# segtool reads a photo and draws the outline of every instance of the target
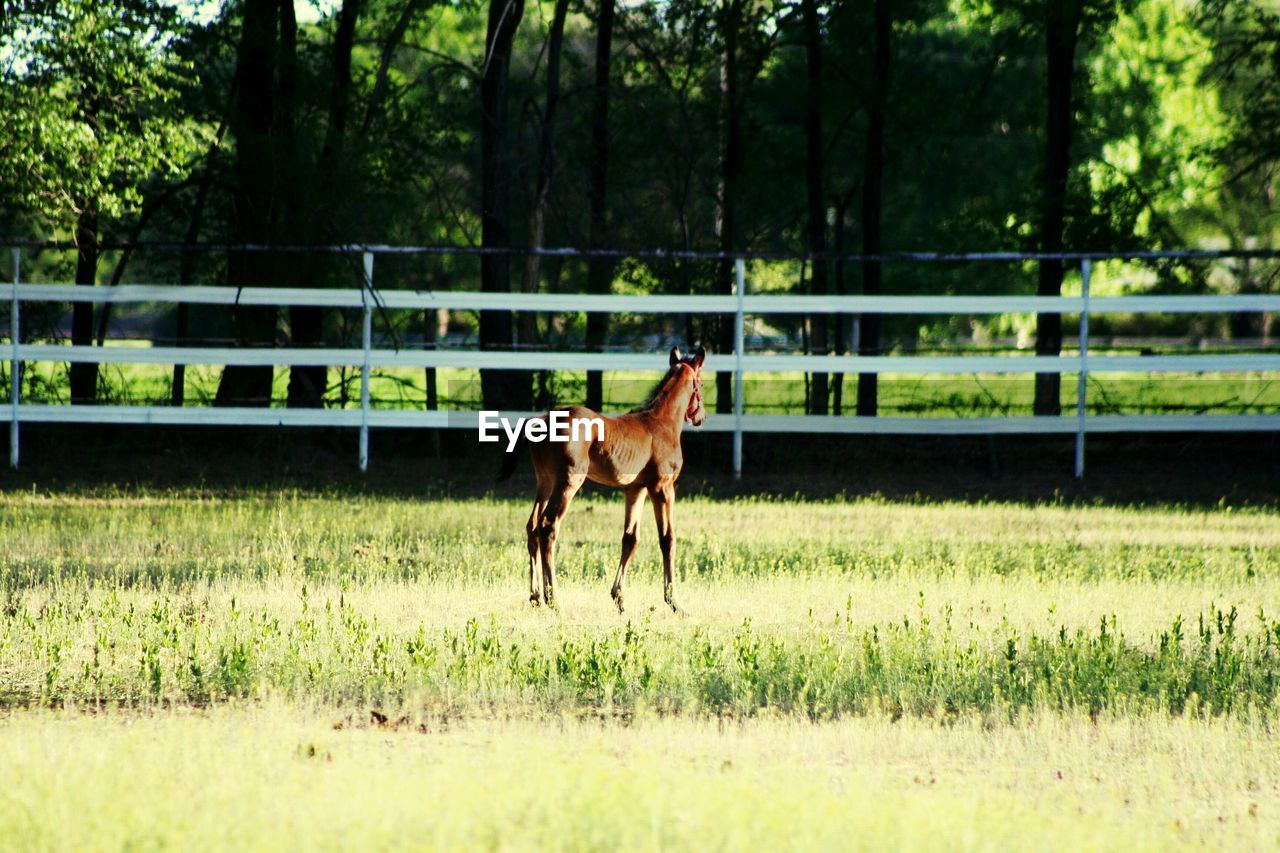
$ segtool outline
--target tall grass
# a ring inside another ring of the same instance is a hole
[[[1280,588],[1280,526],[1273,511],[888,504],[884,502],[689,501],[678,508],[679,553],[693,614],[685,619],[643,608],[622,618],[610,610],[604,590],[616,559],[617,505],[593,498],[576,503],[562,538],[562,612],[533,611],[524,601],[523,504],[496,500],[431,501],[315,495],[213,497],[196,494],[7,495],[0,529],[0,703],[11,705],[202,703],[274,696],[344,704],[425,705],[453,715],[497,708],[503,712],[748,716],[778,713],[811,719],[880,713],[946,717],[971,712],[1015,716],[1029,710],[1271,713],[1280,676],[1280,625],[1272,615]],[[632,604],[654,603],[651,545],[640,552]]]
[[[1022,630],[1006,622],[956,630],[949,609],[934,614],[923,608],[898,622],[858,625],[849,610],[839,619],[761,630],[748,621],[729,631],[700,625],[658,626],[652,618],[604,629],[551,623],[542,631],[511,629],[494,619],[468,621],[460,627],[396,629],[350,604],[342,593],[315,601],[304,584],[299,608],[288,614],[205,597],[162,594],[147,601],[65,585],[35,610],[23,600],[12,601],[0,621],[0,657],[6,672],[4,701],[9,704],[196,702],[277,695],[297,699],[401,705],[421,703],[460,713],[495,705],[549,712],[587,710],[750,716],[766,710],[818,719],[882,711],[896,714],[941,715],[972,711],[1015,714],[1028,709],[1133,709],[1227,713],[1246,708],[1269,710],[1280,686],[1280,624],[1262,611],[1246,621],[1235,609],[1208,609],[1186,624],[1180,617],[1155,637],[1128,638],[1115,617],[1101,617],[1095,629]]]

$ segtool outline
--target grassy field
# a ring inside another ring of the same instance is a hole
[[[726,724],[706,720],[660,719],[630,726],[581,720],[474,720],[464,725],[351,723],[339,712],[266,704],[139,715],[36,712],[10,716],[0,724],[0,846],[28,849],[285,848],[570,849],[574,850],[911,849],[1257,849],[1275,846],[1280,814],[1280,743],[1260,720],[1124,717],[1094,721],[1075,715],[1035,716],[1007,726],[967,718],[951,725],[877,716],[816,725],[776,719]]]
[[[561,537],[560,609],[532,609],[525,598],[524,502],[493,498],[412,499],[348,492],[82,490],[49,494],[34,489],[0,495],[0,841],[23,848],[217,846],[375,846],[541,848],[941,847],[1260,846],[1280,842],[1280,739],[1273,730],[1280,665],[1280,514],[1273,508],[843,501],[682,499],[676,515],[684,617],[662,609],[654,537],[643,529],[624,617],[608,601],[621,518],[617,497],[589,494],[575,503]]]

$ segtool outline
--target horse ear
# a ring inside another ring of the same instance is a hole
[[[670,353],[669,360],[669,366],[674,366],[681,361],[682,357],[678,346],[673,346]]]
[[[696,351],[692,359],[692,363],[695,369],[701,369],[704,362],[706,354],[705,347],[700,345]]]

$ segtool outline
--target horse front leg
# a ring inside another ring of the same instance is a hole
[[[674,484],[667,484],[651,491],[658,534],[664,569],[664,601],[677,613],[683,612],[676,599],[674,584],[674,555],[675,539],[672,520],[675,497]]]
[[[634,486],[626,490],[625,497],[624,531],[622,537],[620,562],[615,581],[611,591],[611,595],[620,613],[624,612],[623,590],[626,574],[636,548],[639,520],[638,516],[646,494],[644,487]]]

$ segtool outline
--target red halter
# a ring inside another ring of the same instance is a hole
[[[689,423],[693,423],[694,417],[703,405],[702,387],[700,377],[695,369],[691,367],[689,369],[692,374],[693,390],[685,416],[685,421]]]

